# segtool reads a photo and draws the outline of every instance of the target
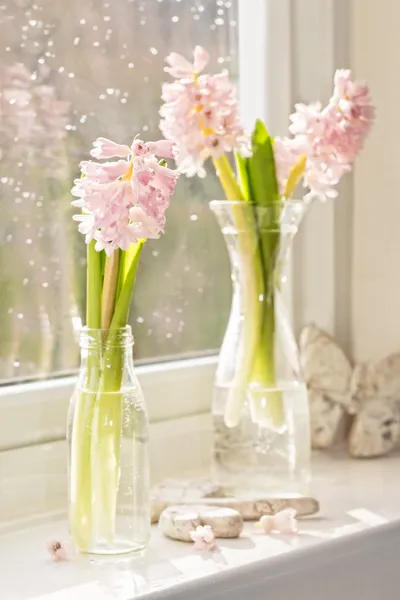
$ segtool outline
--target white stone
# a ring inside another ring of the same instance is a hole
[[[187,542],[191,542],[190,532],[194,530],[200,525],[209,525],[212,529],[216,538],[238,538],[243,528],[243,520],[239,512],[229,508],[225,508],[203,505],[196,505],[190,506],[184,505],[167,507],[161,514],[159,521],[159,527],[163,534],[173,539]]]
[[[309,394],[312,441],[313,448],[328,448],[333,444],[346,414],[354,415],[348,439],[348,447],[351,455],[360,458],[383,456],[395,448],[400,442],[400,353],[390,355],[380,361],[358,364],[353,370],[349,361],[337,343],[326,333],[314,325],[308,325],[301,333],[300,344],[301,362]]]
[[[300,340],[300,355],[303,372],[309,393],[311,429],[312,444],[313,448],[327,448],[331,446],[337,437],[340,428],[350,403],[351,389],[352,367],[344,352],[328,333],[311,324],[305,327],[301,333]]]
[[[224,496],[223,489],[218,485],[206,479],[168,479],[163,481],[152,489],[151,500],[151,514],[152,524],[157,522],[163,510],[169,506],[188,503],[200,503],[205,498],[220,497]]]

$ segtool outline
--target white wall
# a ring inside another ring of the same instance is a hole
[[[369,82],[377,108],[377,122],[363,154],[357,164],[354,181],[354,211],[352,289],[352,319],[353,355],[359,360],[378,358],[391,351],[400,351],[400,100],[400,0],[352,0],[352,33],[351,38],[352,67],[359,78],[365,78]]]
[[[301,228],[295,244],[294,269],[294,321],[298,332],[300,328],[311,321],[333,334],[347,352],[351,352],[351,306],[350,297],[351,287],[352,223],[352,177],[348,175],[341,185],[339,198],[325,203],[314,202]],[[350,66],[350,0],[292,0],[292,102],[327,101],[332,92],[334,71],[338,68]]]

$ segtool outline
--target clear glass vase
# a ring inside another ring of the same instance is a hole
[[[127,327],[110,331],[83,328],[80,339],[81,353],[81,365],[77,384],[71,400],[68,416],[67,437],[69,445],[69,521],[72,540],[78,551],[95,554],[117,554],[144,550],[150,537],[149,470],[148,441],[148,420],[143,395],[135,374],[132,355],[133,339],[131,328]]]
[[[305,210],[304,202],[279,202],[263,207],[244,202],[214,201],[210,204],[225,238],[230,259],[233,294],[230,316],[220,353],[216,376],[212,408],[214,437],[213,460],[214,477],[229,493],[244,496],[280,497],[307,494],[310,476],[310,434],[307,390],[302,378],[297,346],[285,305],[285,286],[288,276],[288,264],[292,243]]]

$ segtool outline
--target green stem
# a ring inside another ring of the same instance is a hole
[[[263,306],[262,300],[263,290],[262,264],[260,260],[256,220],[249,218],[249,211],[244,212],[240,203],[232,204],[232,212],[235,223],[240,254],[243,283],[243,331],[238,350],[235,374],[229,392],[224,415],[226,427],[236,427],[240,421],[240,414],[245,401],[253,370],[255,357],[261,333]],[[235,201],[244,201],[242,193],[226,156],[214,160],[214,164],[228,200]]]
[[[105,266],[103,286],[101,310],[101,328],[107,331],[110,327],[116,300],[117,288],[119,277],[119,264],[120,250],[116,248],[111,256],[107,257]]]
[[[72,540],[81,551],[87,551],[90,547],[93,534],[92,505],[91,452],[93,415],[95,395],[90,392],[97,389],[100,377],[100,371],[101,357],[90,352],[87,361],[87,371],[86,380],[76,394],[73,426],[72,431],[70,467],[70,523]],[[93,241],[87,246],[87,327],[94,329],[99,329],[101,325],[101,292],[102,288],[101,265],[101,255],[94,249],[95,242]]]
[[[264,229],[260,226],[260,253],[262,261],[264,284],[263,318],[260,338],[255,356],[254,367],[251,378],[251,402],[252,414],[254,421],[263,426],[271,426],[276,429],[280,429],[284,424],[284,402],[282,392],[277,389],[275,351],[275,274],[280,242],[280,204],[276,203],[268,208],[271,212],[268,219],[268,228]]]
[[[121,262],[119,276],[112,278],[117,293],[118,281],[120,285],[120,291],[116,301],[103,359],[103,370],[94,412],[93,429],[93,436],[92,467],[95,481],[94,486],[96,496],[102,499],[97,505],[98,510],[95,516],[97,529],[104,538],[112,543],[115,532],[115,520],[120,468],[120,454],[122,425],[123,393],[121,389],[123,373],[123,354],[124,350],[115,344],[113,338],[114,332],[127,324],[138,264],[143,241],[129,248]],[[121,274],[122,270],[126,272]]]

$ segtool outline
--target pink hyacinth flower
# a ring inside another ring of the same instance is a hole
[[[290,116],[291,124],[289,128],[293,137],[275,139],[274,151],[277,174],[281,193],[283,194],[291,170],[296,164],[301,156],[305,155],[307,160],[304,176],[304,187],[309,190],[303,199],[307,202],[315,198],[323,199],[337,197],[336,187],[343,175],[351,170],[354,161],[362,149],[366,138],[374,122],[375,112],[367,85],[352,80],[351,72],[347,70],[339,70],[335,73],[333,94],[327,106],[323,109],[320,104],[297,104],[295,113]]]
[[[261,517],[259,523],[264,533],[268,534],[275,531],[284,534],[297,534],[298,532],[297,520],[296,519],[297,511],[291,508],[287,508],[273,515],[265,515]]]
[[[172,52],[166,58],[166,62],[170,65],[164,69],[164,70],[174,77],[178,78],[191,77],[193,73],[198,74],[202,72],[209,61],[209,56],[206,50],[200,46],[196,46],[194,50],[194,58],[193,63],[191,63],[178,53]]]
[[[208,53],[198,45],[194,51],[193,64],[177,53],[170,54],[166,59],[170,66],[164,69],[178,79],[172,83],[164,83],[162,90],[162,98],[164,102],[160,110],[160,127],[166,139],[175,142],[177,150],[176,160],[179,170],[189,176],[196,175],[205,176],[204,163],[209,157],[220,158],[223,154],[236,150],[245,155],[250,154],[250,143],[241,126],[238,111],[238,105],[235,88],[230,81],[227,71],[217,74],[204,74],[203,71],[209,60]]]
[[[215,535],[210,525],[206,525],[204,526],[197,526],[195,530],[190,532],[190,536],[194,544],[194,548],[201,551],[206,550],[210,551],[215,549],[216,547]]]
[[[48,551],[52,558],[56,562],[67,561],[71,559],[74,555],[74,551],[72,543],[68,541],[49,540],[46,544]]]
[[[131,148],[103,138],[98,138],[93,145],[92,155],[101,156],[105,158],[125,156],[125,160],[106,162],[82,161],[81,170],[85,177],[75,180],[72,194],[78,198],[71,203],[82,209],[82,213],[73,217],[79,224],[78,229],[85,237],[86,243],[96,239],[95,247],[97,251],[105,251],[109,256],[118,248],[125,250],[132,244],[142,239],[157,238],[163,232],[165,225],[165,212],[169,205],[179,175],[177,171],[160,165],[156,153],[163,158],[173,156],[175,151],[173,142],[164,140],[148,143],[135,139]]]
[[[130,154],[130,150],[128,146],[118,144],[112,141],[105,138],[99,137],[93,144],[94,148],[90,152],[91,156],[97,159],[103,159],[116,157],[120,157],[125,158]]]

